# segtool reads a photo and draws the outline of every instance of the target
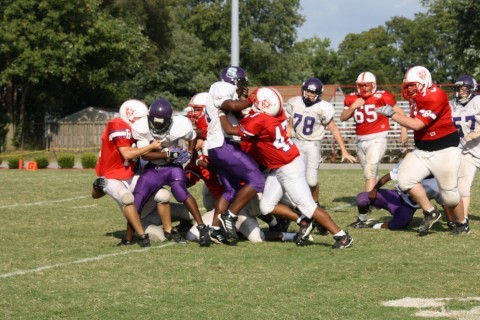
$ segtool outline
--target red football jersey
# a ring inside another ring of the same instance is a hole
[[[426,90],[425,94],[418,94],[412,99],[410,99],[410,117],[420,119],[426,126],[422,129],[414,132],[414,139],[427,141],[436,140],[456,132],[456,128],[453,123],[452,119],[451,110],[447,94],[441,89],[435,86],[433,86]]]
[[[284,111],[283,111],[276,117],[271,116],[263,113],[250,113],[240,121],[238,128],[239,134],[243,140],[248,141],[247,147],[248,153],[259,164],[271,169],[275,169],[283,166],[289,163],[299,156],[299,151],[297,147],[288,136],[286,130],[288,121]]]
[[[102,141],[100,154],[96,169],[97,176],[102,176],[110,179],[127,180],[133,177],[136,164],[136,162],[131,160],[125,160],[122,156],[118,149],[120,147],[130,147],[135,141],[132,136],[131,126],[120,118],[114,118],[108,122],[102,135]]]
[[[224,189],[219,180],[216,173],[211,171],[206,168],[199,166],[192,162],[191,162],[185,167],[185,171],[187,179],[187,188],[191,187],[197,183],[201,180],[203,180],[206,186],[215,198],[216,199],[220,198],[224,191]]]
[[[201,130],[203,138],[206,139],[207,135],[208,126],[205,113],[201,117],[196,120],[195,125],[196,129],[197,129]]]
[[[356,134],[361,136],[371,134],[387,131],[390,129],[390,123],[388,118],[376,112],[375,113],[375,108],[387,105],[393,106],[396,104],[396,100],[392,93],[388,91],[377,91],[365,100],[365,104],[354,111],[353,117],[356,124]],[[344,102],[345,109],[347,109],[357,100],[355,99],[362,97],[357,93],[352,93],[347,95]]]

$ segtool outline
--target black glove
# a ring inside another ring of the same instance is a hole
[[[98,177],[93,183],[93,187],[94,189],[104,191],[105,188],[107,183],[106,179],[103,177]]]

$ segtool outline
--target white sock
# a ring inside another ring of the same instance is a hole
[[[373,229],[381,229],[381,228],[383,224],[384,223],[376,223],[373,227]]]
[[[368,215],[369,214],[359,214],[358,216],[359,220],[364,222],[367,221]]]
[[[232,213],[229,209],[228,211],[229,215],[233,217],[233,218],[237,217],[237,215]]]
[[[337,233],[333,235],[335,236],[333,237],[342,236],[346,235],[345,231],[341,230]]]

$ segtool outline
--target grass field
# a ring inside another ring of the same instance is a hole
[[[314,233],[314,244],[299,248],[292,243],[275,242],[259,244],[241,242],[235,247],[215,245],[205,249],[194,243],[179,245],[155,242],[151,248],[143,249],[137,246],[122,248],[114,247],[124,232],[125,222],[114,202],[108,196],[94,201],[88,194],[95,175],[93,170],[42,170],[36,171],[0,170],[0,249],[0,314],[1,319],[288,319],[421,319],[425,318],[480,319],[480,256],[478,247],[480,238],[480,201],[476,195],[480,189],[477,177],[472,192],[471,234],[456,237],[449,235],[444,221],[435,225],[432,234],[419,238],[415,230],[421,219],[421,213],[417,213],[410,227],[404,231],[394,232],[383,230],[349,229],[355,240],[352,248],[336,251],[330,248],[333,238]],[[333,218],[343,227],[355,220],[354,195],[364,187],[360,170],[325,170],[320,173],[322,203],[328,207]],[[388,217],[385,211],[373,211],[372,218]],[[198,196],[199,190],[197,186],[191,193]]]

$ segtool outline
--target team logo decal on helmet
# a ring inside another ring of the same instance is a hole
[[[475,92],[477,88],[477,82],[472,76],[468,75],[461,75],[455,82],[455,101],[464,106],[477,94]]]
[[[306,106],[310,106],[320,101],[323,91],[323,84],[319,79],[315,78],[309,78],[303,83],[302,88],[302,99]],[[316,95],[312,97],[307,93],[312,92]]]
[[[273,88],[269,87],[261,87],[256,90],[252,93],[256,96],[251,100],[255,100],[252,106],[253,111],[260,113],[264,113],[275,117],[279,114],[283,107],[283,100],[279,92]]]

